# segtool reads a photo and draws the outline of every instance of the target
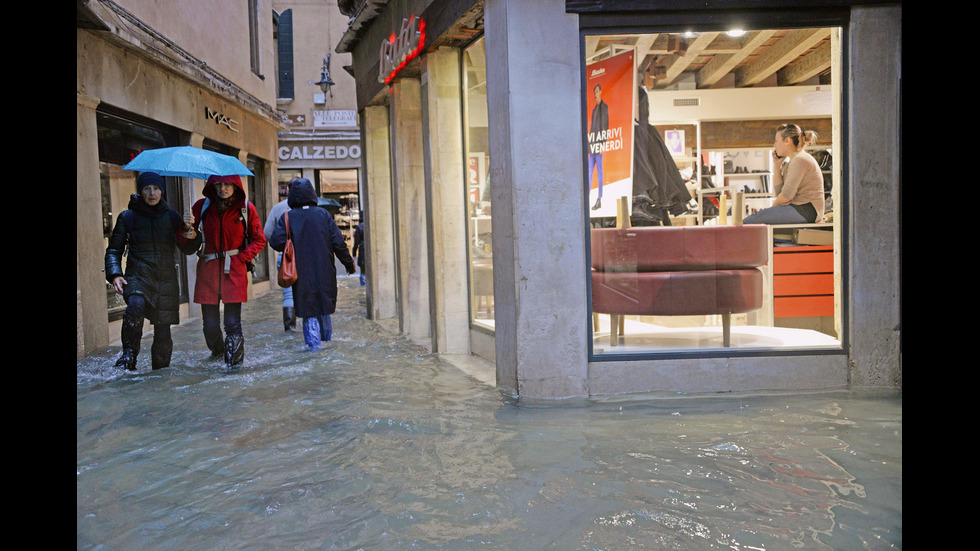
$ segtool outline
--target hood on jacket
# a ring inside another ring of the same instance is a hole
[[[290,208],[298,208],[304,206],[317,206],[317,196],[314,188],[310,180],[303,178],[294,178],[290,183],[289,193],[287,203]]]
[[[236,175],[227,175],[223,176],[213,175],[208,178],[205,186],[202,192],[203,196],[213,201],[219,200],[215,194],[214,188],[213,184],[217,182],[228,182],[234,184],[236,188],[231,200],[234,203],[244,201],[246,197],[246,194],[240,177]]]

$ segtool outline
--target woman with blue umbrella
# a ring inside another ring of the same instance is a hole
[[[267,243],[256,207],[246,199],[246,194],[240,177],[236,175],[222,176],[211,175],[203,191],[204,198],[193,204],[192,213],[195,221],[195,229],[202,233],[204,245],[199,255],[194,297],[194,302],[201,305],[204,336],[213,358],[223,358],[228,367],[237,367],[244,362],[244,340],[241,321],[242,304],[247,301],[248,285],[248,274],[251,264]],[[224,338],[219,317],[220,304],[224,305]]]
[[[137,194],[132,195],[127,209],[120,214],[110,236],[105,258],[106,279],[127,303],[121,330],[122,353],[115,366],[135,371],[143,330],[144,318],[150,321],[154,329],[151,351],[151,365],[154,370],[169,366],[173,347],[170,326],[179,323],[179,283],[174,265],[176,250],[190,255],[200,246],[200,237],[192,226],[192,220],[185,222],[178,213],[169,207],[165,199],[165,179],[156,173],[144,172],[137,177]],[[127,260],[125,272],[122,267],[122,258],[125,253]]]
[[[291,180],[288,201],[289,210],[276,221],[275,228],[269,239],[269,246],[278,251],[283,251],[287,238],[287,222],[294,246],[297,280],[293,287],[293,302],[296,316],[303,318],[304,336],[307,347],[312,350],[319,350],[321,341],[330,341],[330,336],[326,321],[336,310],[337,286],[335,256],[340,259],[349,274],[355,273],[355,266],[343,236],[329,212],[323,208],[319,208],[316,193],[310,180],[302,177]]]

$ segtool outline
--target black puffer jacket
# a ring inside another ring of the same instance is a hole
[[[179,323],[179,289],[176,251],[180,250],[184,254],[193,254],[200,245],[200,235],[191,241],[184,237],[181,217],[162,200],[153,207],[148,206],[139,195],[132,194],[128,209],[119,215],[109,240],[105,256],[105,272],[107,281],[111,283],[115,277],[122,276],[126,279],[124,299],[136,294],[144,296],[148,306],[146,316],[153,323],[164,323],[172,325]],[[128,257],[125,272],[122,268],[123,253]]]

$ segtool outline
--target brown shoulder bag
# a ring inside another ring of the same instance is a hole
[[[282,259],[278,271],[277,278],[279,286],[286,288],[294,285],[297,280],[294,246],[292,240],[287,211],[284,216],[287,235],[287,239],[284,247]]]

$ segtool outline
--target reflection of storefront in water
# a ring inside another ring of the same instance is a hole
[[[810,11],[785,21],[786,4],[763,6],[749,23],[754,35],[740,40],[723,32],[740,14],[683,3],[667,13],[645,6],[607,13],[603,1],[475,2],[445,0],[422,3],[391,1],[379,12],[350,12],[351,26],[337,50],[352,52],[364,143],[363,204],[368,232],[369,314],[398,320],[401,330],[438,353],[478,355],[495,361],[498,384],[515,388],[523,396],[554,397],[663,390],[693,392],[778,389],[803,390],[870,384],[901,385],[899,336],[887,332],[900,324],[900,298],[861,312],[850,306],[864,301],[862,289],[898,296],[897,279],[882,281],[850,266],[850,259],[871,257],[897,273],[897,255],[881,253],[880,238],[900,248],[895,222],[846,207],[872,198],[854,182],[858,167],[884,162],[888,167],[886,204],[897,210],[901,153],[896,146],[884,161],[878,148],[857,147],[858,128],[892,118],[899,93],[894,66],[887,64],[901,18],[901,8],[850,5],[814,16]],[[673,267],[657,273],[628,230],[610,245],[615,263],[597,256],[597,231],[630,223],[638,198],[648,201],[639,221],[686,227],[731,225],[773,198],[768,187],[774,167],[748,161],[771,150],[774,130],[785,119],[821,129],[820,151],[833,151],[834,163],[823,174],[832,215],[819,227],[808,226],[762,235],[755,257],[739,261],[734,279],[716,265],[717,252],[743,248],[708,241],[683,260],[704,272],[691,277],[713,284],[653,301],[639,279],[669,280]],[[627,50],[636,51],[617,127],[604,128],[596,147],[608,157],[590,166],[586,139],[592,117],[590,98],[610,100],[615,94],[585,86],[594,63]],[[800,60],[820,59],[823,75],[800,73],[803,63],[765,74],[755,65],[724,64],[738,48],[775,41],[793,46]],[[835,242],[819,251],[820,269],[778,267],[791,251],[775,243],[781,234],[791,232],[797,249],[818,229]],[[819,313],[780,309],[782,304],[803,302],[787,281],[819,282]],[[635,156],[618,167],[609,153],[658,143],[663,157],[637,172]],[[622,282],[606,285],[620,302],[606,312],[595,302],[595,271],[627,275]],[[635,176],[663,178],[667,158],[681,198],[656,195]],[[715,50],[717,62],[679,72],[697,48]],[[848,95],[842,84],[856,78],[879,96]],[[627,346],[617,341],[611,319],[624,320]],[[599,186],[584,183],[603,172],[604,197],[598,202]],[[702,29],[700,38],[682,37],[678,27]],[[701,79],[719,78],[718,86],[698,88]],[[680,77],[670,89],[654,81]],[[619,198],[627,198],[624,213],[616,212]],[[887,350],[885,362],[871,350]],[[856,58],[844,43],[863,52]]]
[[[247,91],[214,72],[210,65],[227,66],[217,61],[194,64],[190,52],[174,47],[177,37],[164,37],[152,29],[154,24],[137,24],[140,15],[124,12],[121,7],[92,2],[85,9],[88,17],[79,19],[78,45],[77,208],[76,227],[78,299],[78,356],[85,355],[119,338],[119,322],[126,305],[105,281],[103,267],[107,240],[119,214],[128,207],[130,195],[136,192],[135,182],[137,173],[121,168],[142,150],[189,145],[230,155],[242,161],[255,175],[243,179],[248,200],[254,203],[260,213],[266,212],[275,189],[272,185],[278,117],[270,102],[264,103],[256,98],[264,93],[254,89]],[[167,176],[166,199],[171,208],[184,214],[202,194],[204,180]],[[197,259],[193,256],[174,258],[180,284],[180,315],[182,320],[198,316],[200,311],[192,305]],[[269,285],[268,253],[256,258],[250,293],[263,292]],[[173,56],[161,61],[156,50],[141,50],[139,45],[155,44]],[[138,38],[139,44],[119,45],[117,34]],[[189,65],[175,69],[173,59],[185,59]],[[223,92],[215,89],[215,79],[222,81]],[[211,81],[196,71],[209,72]]]

